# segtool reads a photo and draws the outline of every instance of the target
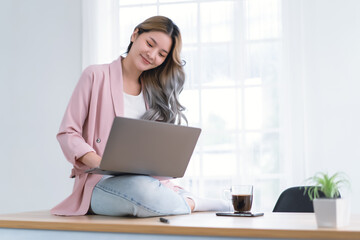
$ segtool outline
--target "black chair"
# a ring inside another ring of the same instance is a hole
[[[282,192],[277,201],[273,210],[273,212],[314,212],[313,204],[306,192],[304,195],[305,187],[311,187],[309,186],[298,186],[296,187],[292,187],[287,189]],[[319,197],[324,197],[324,196],[323,192],[319,191]]]

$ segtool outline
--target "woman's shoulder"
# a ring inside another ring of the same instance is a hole
[[[96,74],[100,74],[102,75],[110,70],[109,69],[110,64],[92,64],[94,65],[90,65],[83,70],[83,74],[87,74],[87,75],[91,74],[92,75]]]
[[[93,64],[95,65],[90,65],[84,69],[81,75],[80,80],[81,81],[89,83],[98,83],[106,81],[109,77],[109,65],[111,64]]]
[[[117,58],[119,59],[112,61],[114,62],[103,64],[96,64],[90,65],[83,70],[80,81],[85,81],[83,82],[89,83],[91,82],[92,84],[97,83],[99,84],[110,81],[110,75],[114,77],[114,74],[110,74],[111,71],[114,71],[114,69],[118,69],[114,72],[122,72],[118,70],[122,67],[121,66],[120,58]]]

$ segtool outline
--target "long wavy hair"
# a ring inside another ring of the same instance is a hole
[[[140,76],[144,96],[147,101],[149,108],[141,118],[142,119],[180,124],[183,118],[187,124],[187,120],[183,112],[186,109],[179,103],[179,94],[182,92],[185,80],[185,75],[183,67],[185,62],[181,60],[180,55],[182,44],[181,34],[179,28],[169,18],[162,16],[154,16],[137,25],[134,30],[138,29],[138,33],[139,35],[145,32],[156,31],[163,32],[172,38],[172,45],[168,55],[162,64],[155,68],[143,72]],[[133,44],[131,41],[126,51],[128,54]]]

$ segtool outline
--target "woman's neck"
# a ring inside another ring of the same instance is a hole
[[[134,64],[132,64],[131,59],[130,61],[129,57],[125,57],[121,62],[122,66],[123,77],[124,77],[128,80],[132,81],[136,81],[137,82],[142,72],[137,69],[136,68]]]
[[[121,61],[122,67],[123,82],[124,92],[131,95],[138,95],[141,91],[141,85],[139,82],[139,78],[142,72],[137,70],[128,57],[126,57]]]

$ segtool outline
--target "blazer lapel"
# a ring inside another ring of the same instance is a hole
[[[110,83],[112,99],[116,116],[123,116],[124,114],[123,91],[123,83],[122,70],[121,61],[122,57],[119,57],[117,60],[113,61],[110,65],[109,75],[110,79]]]

